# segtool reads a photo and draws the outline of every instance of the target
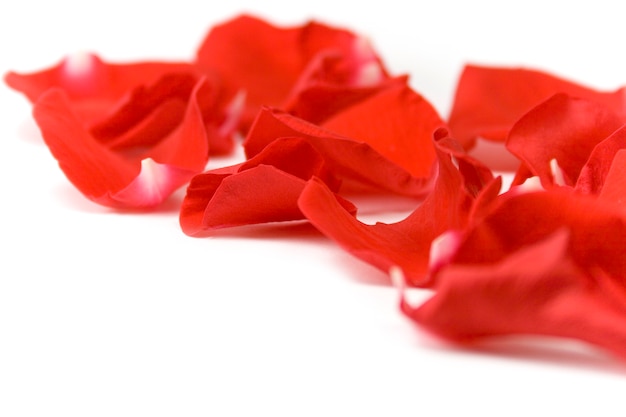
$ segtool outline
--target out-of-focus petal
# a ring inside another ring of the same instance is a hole
[[[247,98],[241,126],[245,132],[262,106],[282,107],[295,96],[312,86],[324,82],[353,87],[369,86],[387,77],[386,73],[378,57],[362,38],[345,29],[335,28],[313,21],[300,26],[288,27],[278,27],[252,16],[243,15],[212,28],[198,50],[196,64],[205,71],[216,74],[224,81],[226,88],[234,92],[243,89]]]
[[[502,68],[467,65],[464,69],[458,82],[452,109],[448,121],[453,136],[459,140],[467,150],[472,147],[478,137],[495,141],[504,141],[514,123],[528,111],[554,94],[563,93],[597,102],[610,108],[622,117],[626,117],[626,106],[623,88],[613,92],[600,92],[540,71],[518,68]]]

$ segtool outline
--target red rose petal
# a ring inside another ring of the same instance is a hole
[[[259,114],[246,139],[244,146],[248,157],[253,157],[276,138],[293,136],[305,138],[323,155],[332,171],[338,176],[364,185],[405,195],[422,195],[431,187],[433,167],[435,160],[431,138],[434,131],[444,124],[429,103],[406,86],[395,86],[384,90],[336,114],[321,127],[277,110],[263,109]],[[337,129],[338,133],[325,127]]]
[[[626,277],[626,258],[623,253],[626,233],[626,220],[620,209],[611,204],[605,203],[593,196],[578,194],[567,188],[556,188],[549,191],[523,193],[519,194],[513,192],[500,196],[496,202],[492,202],[489,213],[466,232],[452,261],[456,264],[478,264],[487,265],[499,262],[512,253],[546,238],[560,229],[568,229],[572,255],[580,265],[590,269],[599,265],[615,277]]]
[[[306,88],[294,95],[284,104],[283,109],[289,113],[315,124],[321,124],[330,117],[353,105],[358,103],[377,93],[389,88],[396,86],[406,85],[407,81],[407,76],[386,79],[372,86],[348,86],[340,84],[334,84],[325,82],[313,83]]]
[[[626,358],[626,292],[623,284],[618,286],[601,270],[587,270],[580,267],[570,253],[567,230],[559,229],[538,242],[507,254],[505,258],[495,264],[463,265],[456,264],[441,270],[437,278],[438,285],[434,296],[417,308],[413,307],[403,298],[401,306],[403,312],[422,326],[443,337],[464,343],[487,337],[520,334],[545,335],[578,339],[594,344]]]
[[[548,187],[554,185],[554,164],[558,163],[564,177],[565,185],[574,186],[594,147],[609,136],[623,124],[619,116],[604,106],[591,101],[575,98],[562,94],[557,94],[534,108],[513,125],[506,143],[507,148],[525,164],[525,172],[517,174],[514,184],[522,183],[527,174],[539,176],[543,186]]]
[[[372,225],[362,223],[345,211],[337,202],[333,194],[320,182],[313,181],[308,184],[299,200],[299,207],[312,224],[354,256],[386,272],[394,265],[398,265],[406,272],[408,281],[413,285],[422,286],[431,285],[427,280],[431,243],[435,238],[450,229],[463,229],[467,224],[472,206],[483,189],[493,197],[500,185],[499,181],[493,182],[491,172],[464,154],[461,150],[455,149],[454,143],[449,137],[442,137],[436,142],[439,161],[439,173],[435,188],[422,204],[407,218],[399,222],[391,224],[379,223]]]
[[[322,126],[340,134],[367,143],[382,155],[405,169],[416,177],[428,177],[432,172],[432,167],[436,159],[435,150],[432,144],[432,136],[435,130],[443,126],[442,120],[430,103],[421,96],[404,84],[387,88],[343,110],[324,122]]]
[[[80,118],[88,123],[100,119],[125,95],[136,86],[152,84],[167,73],[198,73],[191,64],[180,62],[145,62],[126,64],[114,64],[105,62],[95,55],[91,54],[79,54],[65,58],[58,64],[50,68],[37,72],[25,74],[10,72],[5,75],[5,82],[13,89],[22,92],[33,104],[47,90],[54,87],[59,88],[66,92],[71,106]]]
[[[504,141],[514,123],[530,109],[557,93],[563,93],[576,97],[584,98],[607,106],[622,117],[626,116],[623,97],[625,89],[620,89],[614,92],[599,92],[543,72],[519,68],[514,69],[481,67],[469,65],[464,68],[458,83],[452,109],[448,121],[453,136],[461,142],[466,149],[472,148],[477,137],[495,141]]]
[[[315,22],[310,22],[302,26],[285,28],[277,27],[254,17],[244,15],[213,27],[198,50],[196,62],[198,66],[204,70],[218,75],[233,94],[241,89],[245,91],[247,100],[242,122],[244,132],[249,127],[261,106],[282,106],[293,96],[319,82],[320,76],[324,80],[351,86],[371,85],[387,76],[376,54],[362,43],[361,38],[346,30],[331,27]],[[376,76],[366,77],[368,72],[376,72]]]
[[[619,149],[611,161],[610,168],[606,174],[599,196],[599,200],[602,202],[607,202],[612,204],[626,215],[626,149]],[[620,136],[624,136],[624,130],[621,130]]]
[[[201,81],[195,89],[184,117],[179,126],[168,135],[144,148],[131,152],[127,150],[117,151],[96,140],[84,127],[83,123],[73,111],[68,96],[60,89],[51,89],[40,97],[34,107],[34,116],[41,130],[47,145],[68,178],[86,197],[100,204],[121,208],[145,208],[157,205],[195,174],[203,169],[208,159],[208,146],[201,113],[195,97],[205,84]]]
[[[297,204],[298,199],[308,180],[314,177],[324,179],[334,190],[340,185],[329,170],[322,156],[307,141],[297,138],[283,138],[275,141],[255,157],[241,164],[197,175],[190,182],[180,213],[180,223],[184,232],[189,235],[200,235],[222,228],[262,223],[305,219]],[[340,198],[342,209],[355,213],[354,206]]]
[[[577,191],[589,194],[601,194],[608,176],[612,170],[611,183],[617,179],[615,168],[616,170],[620,164],[614,164],[614,160],[620,152],[626,149],[626,125],[622,125],[608,137],[596,145],[591,153],[582,169],[575,186]]]

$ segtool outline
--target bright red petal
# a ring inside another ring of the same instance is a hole
[[[198,50],[196,62],[203,70],[218,74],[232,94],[244,89],[247,100],[242,123],[246,131],[262,106],[283,106],[293,96],[319,81],[320,73],[326,74],[323,78],[328,81],[328,73],[333,74],[335,83],[353,86],[364,85],[365,74],[372,64],[378,67],[378,80],[387,77],[378,59],[371,49],[363,48],[363,40],[346,30],[331,27],[315,22],[310,22],[302,26],[285,28],[275,26],[255,17],[244,15],[213,27]],[[338,59],[330,68],[324,66],[328,55],[332,61]],[[342,67],[347,61],[348,69]]]
[[[576,258],[571,255],[567,230],[560,229],[541,240],[510,253],[498,263],[480,264],[455,264],[441,270],[437,277],[438,284],[434,296],[419,307],[413,307],[403,298],[401,305],[403,312],[422,326],[439,335],[460,342],[467,343],[481,338],[505,335],[544,335],[579,339],[599,346],[626,358],[626,293],[624,285],[618,285],[600,269],[588,270],[580,267]]]
[[[340,178],[378,189],[411,196],[423,195],[432,185],[432,169],[435,159],[431,160],[432,150],[432,143],[427,143],[423,136],[409,137],[398,131],[399,125],[395,124],[389,125],[382,123],[374,128],[372,141],[380,148],[402,160],[396,161],[389,159],[367,142],[339,134],[277,110],[264,109],[260,113],[249,133],[244,144],[247,156],[252,157],[277,138],[286,137],[299,137],[305,139],[324,157],[331,171]],[[426,135],[431,113],[425,112],[416,116],[428,120],[423,123],[415,122],[416,128],[412,132]],[[414,151],[414,157],[399,156],[393,148],[395,143],[398,148],[412,140],[411,146]],[[344,122],[338,121],[338,126],[343,123],[342,129],[349,130],[347,122],[357,122],[354,116],[348,115]],[[376,123],[363,120],[362,123],[371,127]],[[354,131],[363,131],[363,127],[353,126]],[[399,162],[409,166],[411,171],[401,166]],[[381,122],[393,119],[393,115],[388,118],[381,119]],[[363,114],[371,115],[367,108]],[[431,124],[433,130],[438,126]],[[393,113],[401,118],[402,114]]]
[[[337,202],[333,194],[319,182],[310,182],[305,189],[299,201],[300,208],[312,224],[354,256],[386,272],[394,265],[398,265],[406,272],[408,281],[413,285],[422,286],[430,285],[427,279],[429,267],[431,244],[436,237],[451,229],[462,229],[467,225],[474,202],[484,191],[492,196],[498,191],[500,182],[492,182],[491,173],[477,162],[468,157],[460,150],[456,150],[450,138],[444,137],[437,142],[437,152],[439,160],[439,173],[434,191],[426,199],[410,216],[400,222],[391,224],[379,223],[372,225],[362,223],[345,211]]]
[[[296,138],[284,138],[276,141],[266,148],[260,154],[244,163],[229,168],[205,172],[194,177],[189,186],[180,212],[180,223],[184,232],[189,235],[200,235],[222,228],[262,223],[305,219],[297,204],[298,199],[308,180],[312,178],[322,178],[334,189],[340,185],[328,169],[322,156],[306,141]],[[354,213],[354,206],[341,199],[342,208]]]
[[[158,205],[176,189],[188,181],[191,176],[204,168],[208,159],[208,146],[201,113],[196,98],[204,83],[200,83],[195,89],[182,121],[170,134],[166,134],[160,141],[148,143],[138,149],[119,149],[107,146],[92,136],[84,127],[82,121],[73,111],[69,100],[64,92],[58,89],[53,89],[41,96],[34,107],[34,116],[42,132],[43,138],[69,180],[88,198],[100,204],[121,208],[146,208]]]
[[[400,76],[402,77],[390,78],[371,86],[353,86],[340,84],[322,83],[314,83],[293,95],[284,106],[284,110],[293,115],[315,124],[321,124],[332,116],[386,89],[407,84],[407,76]]]
[[[615,158],[626,149],[626,125],[623,125],[595,147],[589,156],[577,180],[575,187],[577,191],[589,194],[601,194],[609,175],[611,172],[611,178],[610,182],[614,182],[618,177],[616,169],[619,169],[620,163],[615,163]]]
[[[428,101],[404,84],[384,89],[376,94],[345,109],[324,122],[322,126],[340,134],[366,143],[386,158],[396,163],[416,177],[428,177],[432,172],[432,167],[436,160],[435,149],[431,142],[434,132],[444,124],[437,112]]]
[[[626,258],[623,253],[626,233],[626,220],[621,211],[612,204],[603,203],[594,196],[582,195],[565,188],[557,188],[546,192],[511,193],[500,196],[486,216],[466,233],[453,259],[454,264],[481,264],[486,265],[499,262],[512,253],[542,240],[561,229],[567,229],[570,236],[572,255],[580,265],[589,268],[600,265],[614,277],[626,277]]]
[[[136,86],[152,84],[165,74],[182,72],[189,73],[196,71],[191,64],[180,62],[146,62],[127,64],[113,64],[102,61],[98,56],[91,54],[79,54],[65,58],[58,64],[50,68],[37,72],[25,74],[10,72],[5,75],[5,82],[13,89],[22,92],[33,104],[45,92],[51,88],[59,88],[66,92],[73,109],[81,119],[89,123],[102,117],[125,95]]]
[[[623,117],[626,116],[623,97],[624,89],[613,92],[599,92],[543,72],[519,68],[493,68],[468,65],[464,69],[457,86],[453,105],[448,122],[453,136],[459,140],[467,150],[471,148],[478,137],[496,141],[504,141],[512,125],[528,111],[554,94],[563,93],[601,103]]]
[[[560,185],[574,186],[594,147],[609,136],[623,124],[620,117],[605,106],[588,100],[570,97],[564,94],[557,94],[530,110],[513,125],[506,143],[507,148],[523,162],[531,175],[539,176],[544,187],[556,185],[554,180],[556,165],[561,169],[565,183]],[[523,182],[522,174],[518,174],[514,183]]]

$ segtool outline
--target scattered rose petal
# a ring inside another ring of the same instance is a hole
[[[605,106],[588,100],[570,97],[564,94],[557,94],[535,107],[522,117],[513,126],[506,142],[507,148],[520,159],[527,169],[517,174],[513,184],[519,184],[529,176],[539,176],[544,187],[553,186],[555,173],[567,186],[574,186],[594,147],[622,126],[623,122],[619,116]],[[555,163],[560,169],[556,170]]]
[[[307,141],[297,138],[283,138],[275,141],[253,158],[239,165],[206,172],[193,177],[181,208],[180,221],[183,231],[189,235],[201,235],[217,229],[245,225],[305,219],[297,204],[298,199],[308,180],[315,177],[325,181],[332,188],[336,190],[340,183],[329,170],[322,156]],[[353,205],[340,198],[340,203],[344,209],[354,214],[355,210]]]
[[[216,74],[225,82],[225,87],[234,93],[243,87],[247,100],[242,121],[242,128],[246,132],[262,105],[284,108],[287,102],[293,102],[297,96],[324,83],[355,88],[372,86],[388,77],[378,56],[364,39],[346,30],[332,27],[313,21],[298,27],[277,27],[263,20],[247,15],[243,15],[212,28],[198,50],[196,64],[205,71]]]
[[[436,147],[439,163],[437,182],[433,191],[417,209],[405,219],[399,222],[390,224],[380,223],[373,225],[364,224],[348,213],[337,202],[333,194],[320,182],[313,181],[308,184],[299,200],[299,206],[310,222],[354,256],[386,272],[395,265],[403,269],[410,284],[418,286],[429,286],[428,276],[431,242],[443,233],[451,229],[462,229],[467,225],[474,201],[480,201],[486,204],[480,197],[482,193],[490,196],[486,201],[496,196],[501,183],[493,178],[490,171],[468,156],[447,135],[444,128],[437,133]]]
[[[49,68],[37,72],[25,74],[10,72],[5,75],[5,82],[12,88],[22,93],[34,104],[41,95],[51,88],[58,88],[65,91],[72,108],[79,118],[89,124],[107,115],[110,110],[130,91],[138,86],[152,84],[165,75],[171,73],[197,73],[191,64],[182,62],[143,62],[127,64],[116,64],[104,62],[98,55],[82,53],[64,58],[61,62]]]
[[[403,84],[385,89],[370,97],[339,112],[320,126],[315,125],[275,109],[263,109],[253,125],[244,144],[247,156],[252,157],[277,138],[294,136],[304,138],[324,157],[332,171],[340,178],[372,187],[404,195],[421,196],[432,187],[435,154],[432,142],[432,133],[444,124],[428,101]]]
[[[539,335],[572,338],[588,342],[608,350],[626,359],[626,289],[623,281],[619,284],[602,269],[581,267],[576,256],[572,253],[567,229],[558,229],[539,241],[507,253],[502,260],[491,263],[462,264],[456,263],[440,270],[437,276],[437,286],[434,295],[419,307],[413,307],[402,298],[401,308],[404,313],[423,327],[445,338],[462,343],[470,343],[483,338],[507,335]]]
[[[467,65],[464,69],[458,82],[452,108],[448,122],[453,136],[461,142],[466,149],[473,147],[475,141],[478,137],[494,141],[504,141],[514,123],[529,110],[555,94],[562,93],[600,103],[613,111],[622,117],[626,117],[626,106],[623,98],[625,93],[623,88],[613,92],[600,92],[543,72],[520,68],[498,68]]]
[[[71,102],[64,91],[56,88],[50,89],[39,98],[34,107],[34,116],[41,130],[43,138],[68,179],[88,198],[97,203],[118,208],[147,208],[156,206],[175,190],[186,183],[191,176],[203,170],[208,159],[208,147],[201,110],[197,99],[203,89],[208,87],[202,79],[194,88],[180,124],[173,129],[167,129],[163,137],[127,137],[121,142],[103,143],[90,133],[73,110]]]

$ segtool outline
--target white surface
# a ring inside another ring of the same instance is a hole
[[[203,239],[188,238],[179,230],[176,201],[161,212],[144,215],[117,214],[86,201],[68,183],[41,140],[25,99],[0,85],[0,178],[2,190],[0,220],[0,416],[271,416],[556,415],[625,415],[626,365],[576,345],[525,343],[469,353],[443,346],[414,328],[397,310],[397,295],[383,274],[358,261],[306,226],[273,227]],[[410,72],[413,86],[447,115],[458,74],[464,62],[526,66],[548,70],[595,87],[612,89],[626,83],[626,61],[623,56],[623,14],[598,1],[580,5],[557,6],[545,1],[525,1],[521,7],[494,1],[381,2],[349,7],[336,1],[278,2],[201,2],[179,0],[148,7],[146,2],[16,2],[0,11],[0,70],[32,71],[54,64],[65,54],[91,50],[112,61],[190,58],[210,25],[247,10],[281,24],[299,24],[311,17],[368,35],[394,73]]]

